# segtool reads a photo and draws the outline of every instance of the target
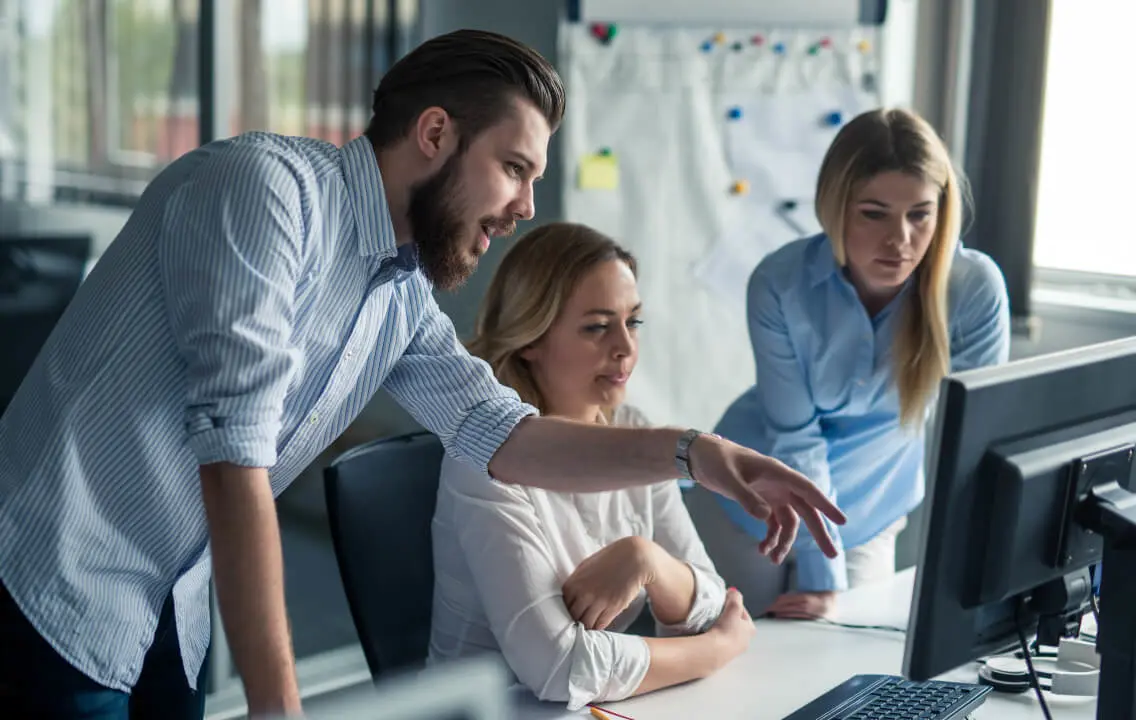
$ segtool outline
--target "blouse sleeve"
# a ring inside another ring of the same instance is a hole
[[[447,457],[442,468],[441,491],[448,494],[458,521],[450,525],[457,536],[493,633],[505,659],[520,681],[542,700],[567,702],[569,710],[577,710],[594,701],[612,701],[629,697],[640,685],[650,666],[649,648],[641,637],[605,631],[588,630],[571,618],[561,593],[562,584],[544,528],[524,488],[500,483],[474,468]]]
[[[726,590],[724,581],[718,574],[699,537],[683,501],[677,482],[671,481],[652,486],[652,508],[654,524],[654,541],[673,557],[688,564],[693,573],[695,582],[695,597],[687,617],[674,626],[656,622],[657,633],[661,636],[690,635],[705,632],[716,622],[724,606]]]
[[[681,623],[671,625],[656,622],[656,631],[661,636],[671,636],[695,634],[708,630],[719,617],[725,601],[725,583],[718,574],[699,537],[683,501],[678,483],[671,481],[652,486],[650,498],[654,529],[653,540],[673,557],[686,563],[692,570],[695,582],[695,598],[688,615]],[[631,405],[623,405],[616,412],[613,419],[618,424],[634,427],[647,427],[651,423],[641,411]]]

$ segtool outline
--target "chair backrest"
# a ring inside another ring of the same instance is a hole
[[[372,676],[423,665],[427,656],[434,582],[431,528],[444,449],[436,436],[421,432],[366,443],[345,453],[325,469],[325,491],[333,543],[349,607]]]

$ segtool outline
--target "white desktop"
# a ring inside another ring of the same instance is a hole
[[[616,703],[599,704],[635,720],[780,720],[856,674],[880,674],[901,675],[905,635],[894,631],[849,629],[823,623],[761,619],[756,622],[757,630],[748,651],[721,671],[704,680]],[[893,581],[854,589],[842,595],[838,621],[852,624],[906,627],[915,575],[914,568],[899,573]],[[1033,693],[1015,695],[992,692],[972,716],[976,720],[1037,720],[1043,716]],[[538,702],[525,692],[513,691],[513,719],[518,720],[557,720],[590,716],[589,712],[570,713],[561,706]],[[1060,720],[1094,720],[1097,700],[1091,697],[1068,697],[1046,693],[1051,711]],[[971,664],[946,674],[941,680],[977,683],[977,664]]]

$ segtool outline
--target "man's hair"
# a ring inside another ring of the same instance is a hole
[[[555,133],[564,113],[565,95],[562,80],[551,64],[535,50],[503,35],[478,30],[460,30],[428,40],[395,63],[383,77],[373,96],[373,115],[365,133],[377,148],[386,148],[405,137],[410,127],[428,107],[441,107],[457,121],[463,149],[481,133],[507,116],[517,98],[530,101],[543,115]]]

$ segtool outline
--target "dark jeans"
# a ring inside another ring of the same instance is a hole
[[[168,598],[162,610],[154,641],[145,657],[141,674],[132,692],[126,693],[101,686],[70,665],[44,640],[27,620],[4,587],[0,583],[0,716],[18,718],[49,718],[53,720],[135,720],[141,718],[159,718],[173,720],[201,720],[204,716],[204,686],[206,661],[199,676],[196,691],[189,689],[183,668],[174,617],[172,597]]]

